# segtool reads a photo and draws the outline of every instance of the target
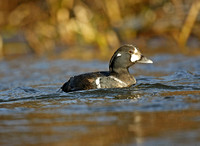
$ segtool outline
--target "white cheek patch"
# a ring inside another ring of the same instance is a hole
[[[101,88],[100,81],[100,77],[98,77],[95,82],[97,86],[97,88]]]
[[[140,55],[138,55],[132,54],[131,57],[130,61],[133,62],[138,61],[140,59]]]
[[[121,56],[121,53],[119,53],[118,52],[117,57]]]

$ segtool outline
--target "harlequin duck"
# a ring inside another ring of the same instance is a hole
[[[149,59],[148,59],[142,55],[140,51],[135,46],[131,45],[123,45],[115,52],[110,61],[109,66],[109,71],[104,71],[88,73],[83,74],[71,77],[61,88],[63,92],[68,92],[80,90],[96,89],[101,88],[119,88],[128,87],[134,84],[136,84],[136,80],[129,72],[128,68],[136,63],[152,63],[154,62]]]

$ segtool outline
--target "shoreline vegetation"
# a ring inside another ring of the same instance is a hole
[[[104,0],[100,1],[96,0],[92,2],[88,0],[44,0],[46,1],[35,0],[6,0],[8,1],[0,0],[0,58],[12,57],[20,55],[50,56],[64,58],[77,58],[87,60],[95,58],[100,59],[107,59],[117,48],[123,44],[134,44],[144,52],[148,54],[165,53],[181,53],[189,55],[196,55],[200,54],[200,0],[195,0],[188,1],[180,0],[154,0],[150,1],[144,0],[138,0],[134,1],[126,0],[122,1],[118,0]]]

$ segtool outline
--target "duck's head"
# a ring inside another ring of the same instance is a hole
[[[153,61],[149,59],[148,59],[142,55],[140,51],[135,46],[131,45],[123,45],[115,52],[111,59],[109,64],[109,68],[110,72],[118,72],[126,70],[131,66],[136,63],[153,63]]]

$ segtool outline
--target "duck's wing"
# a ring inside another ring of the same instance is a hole
[[[66,92],[70,92],[74,91],[83,90],[95,89],[97,88],[96,79],[99,77],[106,76],[110,73],[106,72],[94,72],[92,73],[83,74],[76,76],[72,77],[61,87],[62,91]]]

